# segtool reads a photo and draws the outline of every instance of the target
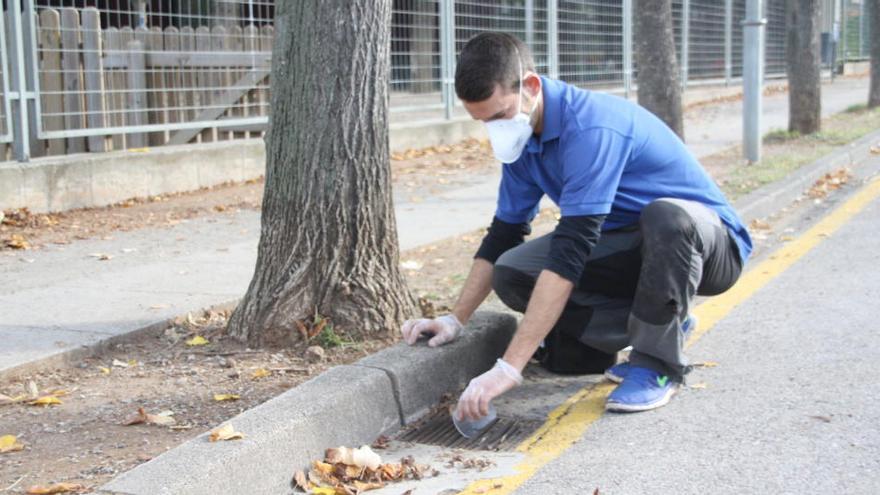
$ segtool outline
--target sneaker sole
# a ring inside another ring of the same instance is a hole
[[[677,391],[678,387],[670,388],[670,392],[665,395],[659,400],[649,404],[634,405],[632,404],[625,404],[613,402],[606,402],[605,410],[612,412],[641,412],[656,409],[665,405],[670,401]]]

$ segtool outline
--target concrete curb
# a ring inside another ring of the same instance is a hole
[[[246,493],[288,493],[294,470],[306,467],[310,461],[322,457],[325,449],[332,446],[369,444],[379,435],[395,431],[436,404],[444,392],[457,392],[469,378],[491,367],[496,357],[502,354],[516,327],[516,319],[510,314],[477,312],[459,341],[437,348],[429,348],[424,344],[414,347],[399,344],[353,364],[335,367],[317,377],[227,421],[246,435],[242,441],[210,443],[205,433],[116,478],[95,493],[132,495]]]
[[[768,217],[786,207],[796,200],[820,178],[826,174],[844,167],[852,167],[861,162],[865,161],[871,154],[870,148],[880,142],[880,130],[870,133],[842,148],[838,149],[808,165],[800,168],[781,180],[762,187],[735,201],[734,206],[747,226],[752,220]]]

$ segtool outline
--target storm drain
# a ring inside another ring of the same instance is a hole
[[[524,420],[499,417],[492,425],[479,436],[469,439],[460,435],[447,412],[441,411],[420,421],[415,425],[403,431],[397,438],[402,441],[453,448],[476,450],[503,451],[512,451],[542,425],[544,421],[536,420]]]

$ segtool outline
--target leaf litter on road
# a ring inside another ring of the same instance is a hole
[[[418,465],[412,456],[403,457],[399,463],[382,463],[381,456],[373,451],[370,446],[365,445],[359,448],[340,447],[327,449],[323,461],[313,460],[310,471],[295,471],[292,482],[293,486],[304,492],[312,494],[355,495],[366,491],[385,487],[387,483],[408,480],[419,480],[429,475],[435,476],[439,473],[428,465]]]

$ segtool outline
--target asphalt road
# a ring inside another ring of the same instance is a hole
[[[752,294],[723,318],[688,351],[693,361],[716,361],[717,367],[697,369],[688,380],[692,388],[684,389],[668,406],[652,412],[629,415],[606,414],[594,422],[573,445],[543,467],[516,490],[516,494],[579,493],[625,494],[794,493],[874,494],[880,492],[880,383],[876,374],[880,358],[880,198],[875,197],[864,208],[787,269]]]

